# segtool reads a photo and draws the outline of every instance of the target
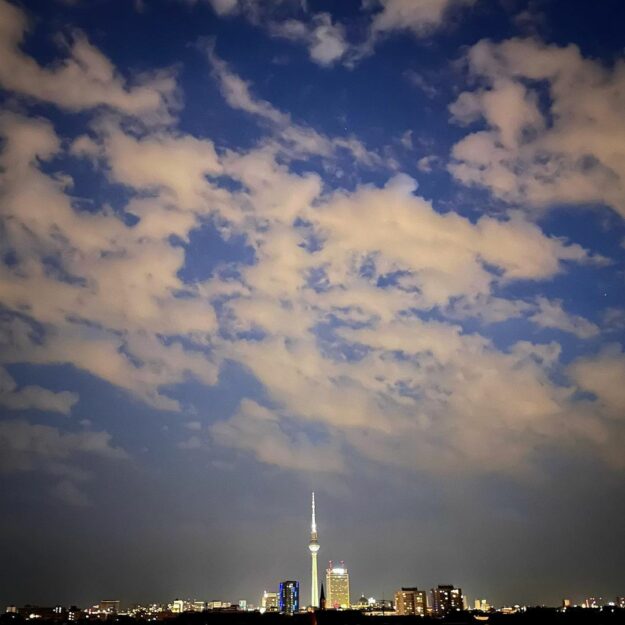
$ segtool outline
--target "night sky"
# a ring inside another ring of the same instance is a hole
[[[308,598],[310,491],[316,491],[321,571],[329,560],[343,560],[350,571],[352,596],[390,597],[400,585],[427,588],[449,582],[494,604],[559,604],[562,597],[625,595],[625,540],[625,2],[612,0],[0,0],[0,491],[0,610],[7,604],[92,604],[109,597],[126,603],[192,598],[258,601],[282,579],[299,579]]]

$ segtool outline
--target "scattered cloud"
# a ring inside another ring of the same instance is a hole
[[[90,456],[113,460],[125,459],[127,455],[122,449],[111,445],[111,437],[108,433],[91,431],[64,432],[53,426],[31,424],[21,420],[5,420],[0,423],[0,472],[17,472],[41,469],[50,474],[71,473],[63,470],[66,464],[71,467],[71,461],[82,456]]]
[[[346,152],[358,162],[366,166],[379,166],[382,162],[378,155],[368,150],[362,142],[354,137],[328,137],[307,126],[293,122],[290,115],[276,109],[271,103],[254,97],[251,92],[251,85],[233,72],[227,64],[215,54],[213,48],[209,47],[208,54],[214,75],[220,86],[222,94],[231,107],[251,114],[268,124],[279,144],[296,155],[317,155],[329,157],[340,151]]]
[[[581,339],[591,338],[599,334],[599,328],[595,324],[580,316],[568,314],[562,307],[562,302],[557,300],[553,301],[543,297],[539,297],[537,301],[538,306],[538,310],[529,317],[530,321],[541,327],[548,328],[555,328],[573,334]]]
[[[218,443],[252,452],[260,461],[287,469],[320,472],[335,472],[343,469],[343,462],[339,448],[333,443],[314,443],[297,425],[291,434],[285,431],[283,420],[273,412],[253,401],[247,399],[242,401],[238,412],[228,420],[218,422],[211,427],[212,434]]]
[[[460,8],[473,5],[476,0],[420,0],[416,2],[412,0],[378,0],[372,5],[379,4],[382,10],[374,15],[371,27],[374,35],[397,30],[408,30],[418,37],[422,37],[432,33],[436,29],[442,26],[450,11]]]
[[[44,411],[55,412],[66,415],[70,414],[72,408],[77,402],[79,398],[77,394],[66,391],[53,392],[38,386],[30,385],[24,386],[18,389],[15,381],[5,368],[0,367],[0,404],[11,410],[25,410],[32,409]]]
[[[438,95],[438,90],[420,73],[414,70],[407,70],[404,74],[409,83],[413,85],[423,92],[428,98],[433,99]]]
[[[351,48],[345,38],[345,30],[341,24],[334,23],[329,13],[318,13],[312,16],[310,23],[294,19],[290,19],[279,22],[272,22],[269,26],[269,32],[274,36],[304,43],[308,48],[311,60],[323,66],[330,66],[342,59]]]
[[[473,46],[466,55],[469,71],[481,84],[477,89],[463,92],[450,107],[453,119],[462,124],[481,121],[487,128],[469,134],[453,147],[450,170],[460,182],[487,187],[495,196],[512,203],[522,203],[544,208],[552,204],[607,205],[625,216],[624,189],[625,182],[624,155],[625,135],[622,119],[625,60],[619,57],[611,68],[595,60],[584,58],[576,45],[560,46],[546,44],[534,39],[509,39],[498,44],[485,40]],[[541,90],[546,90],[547,99],[541,99]]]
[[[264,137],[247,150],[227,149],[173,127],[128,124],[100,110],[83,133],[66,140],[48,120],[8,112],[1,115],[3,245],[14,252],[10,263],[0,265],[0,286],[7,311],[0,326],[1,363],[70,364],[126,391],[156,409],[186,411],[171,389],[188,380],[214,386],[223,362],[237,361],[262,385],[267,399],[261,403],[242,396],[236,413],[209,426],[210,440],[252,455],[262,462],[300,471],[346,471],[350,452],[380,463],[439,473],[531,472],[536,451],[546,439],[571,449],[581,444],[602,451],[616,467],[614,447],[623,439],[606,417],[620,402],[600,386],[606,358],[573,362],[563,377],[559,344],[537,344],[521,338],[500,349],[485,333],[464,329],[469,319],[486,326],[518,317],[586,339],[599,335],[597,325],[564,310],[560,301],[547,297],[506,298],[500,293],[517,283],[543,285],[576,266],[595,262],[597,256],[575,242],[551,236],[520,209],[471,219],[454,210],[443,212],[419,193],[416,179],[393,170],[357,137],[332,137],[301,123],[260,96],[210,47],[207,52],[213,75],[228,106],[257,120]],[[485,41],[469,50],[468,63],[480,86],[461,94],[450,109],[456,124],[486,123],[489,129],[468,135],[454,147],[451,171],[461,183],[487,185],[502,199],[551,202],[573,192],[557,151],[575,154],[575,140],[563,130],[607,136],[607,127],[580,118],[597,102],[570,100],[566,71],[603,89],[608,110],[618,101],[618,73],[581,58],[576,50],[516,40],[496,45]],[[106,433],[64,433],[54,429],[11,421],[4,439],[5,465],[24,470],[65,466],[87,448],[96,455],[119,458]],[[252,260],[234,262],[197,281],[183,279],[192,233],[209,225],[226,240],[236,234],[252,252]],[[455,3],[407,3],[388,0],[374,18],[378,33],[405,27],[422,36],[438,25]],[[120,186],[129,194],[117,211],[106,205],[81,211],[72,196],[73,180],[62,159],[82,159],[105,184]],[[379,184],[329,185],[321,170],[301,165],[312,156],[329,168],[342,156],[374,171]],[[34,387],[17,388],[4,380],[12,408],[51,406],[67,414],[77,397]],[[328,40],[345,34],[329,17],[310,22],[326,38],[315,60],[331,64],[347,54]],[[600,145],[593,137],[584,148],[617,172],[621,158],[618,145]],[[87,503],[73,478],[64,474],[55,495],[78,506]],[[595,185],[593,160],[575,172],[576,183],[607,195],[620,187]],[[196,420],[186,422],[188,438],[177,445],[182,449],[207,449]],[[547,80],[553,102],[550,122],[532,80]],[[289,22],[292,34],[314,46],[312,25]],[[547,153],[540,180],[510,162],[536,163]],[[120,79],[110,66],[99,69],[112,95]],[[134,115],[142,106],[109,100],[100,103]],[[438,160],[428,155],[416,163],[423,176],[431,174]],[[579,399],[579,390],[596,394],[597,400]],[[403,144],[412,145],[414,136],[406,133]],[[220,4],[223,15],[235,8]]]
[[[43,67],[20,49],[31,22],[23,11],[5,0],[0,0],[0,83],[4,89],[31,98],[54,104],[62,108],[75,111],[105,106],[133,116],[140,116],[144,119],[169,119],[169,109],[175,105],[175,81],[170,71],[155,72],[151,75],[137,76],[130,82],[124,79],[109,60],[91,44],[83,33],[76,30],[64,44],[68,56],[51,67]]]

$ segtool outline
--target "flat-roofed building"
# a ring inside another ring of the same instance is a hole
[[[425,590],[420,590],[415,587],[403,587],[395,593],[395,609],[397,615],[414,615],[425,616],[427,613],[427,594]]]

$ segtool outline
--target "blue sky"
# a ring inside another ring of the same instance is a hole
[[[344,560],[352,573],[352,595],[390,595],[398,586],[453,583],[494,603],[557,603],[562,596],[616,595],[622,559],[625,380],[625,128],[622,117],[625,76],[619,2],[491,0],[201,0],[0,2],[1,265],[0,270],[0,482],[6,505],[0,515],[0,546],[15,564],[0,582],[0,602],[94,602],[106,595],[130,602],[190,597],[256,601],[285,577],[308,582],[307,521],[310,490],[317,491],[321,560]]]

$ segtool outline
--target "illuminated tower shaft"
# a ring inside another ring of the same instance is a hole
[[[312,494],[312,510],[311,533],[309,548],[311,555],[311,606],[315,608],[319,607],[318,584],[317,561],[317,553],[319,549],[315,513],[315,504],[314,491]]]

